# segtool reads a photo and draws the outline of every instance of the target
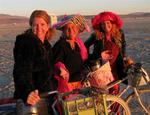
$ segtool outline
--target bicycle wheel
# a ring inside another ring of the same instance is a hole
[[[138,93],[141,100],[141,102],[145,108],[147,110],[143,110],[145,109],[141,106],[137,96],[136,97],[136,93],[134,92],[128,96],[126,101],[131,111],[132,115],[144,115],[148,112],[145,111],[148,111],[149,113],[147,114],[150,114],[150,99],[149,100],[150,94],[150,89],[140,89],[142,90],[137,90]]]
[[[128,106],[123,99],[120,98],[112,95],[106,95],[106,99],[105,97],[106,101],[106,108],[108,112],[107,111],[108,115],[131,115],[130,112],[130,110]],[[98,115],[105,114],[106,114],[103,109],[103,111],[102,112],[102,107],[96,104],[98,108],[97,110],[98,114]],[[100,101],[102,101],[101,99]]]

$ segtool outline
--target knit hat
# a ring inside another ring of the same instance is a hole
[[[78,14],[76,15],[70,16],[66,15],[60,20],[61,21],[57,23],[52,27],[58,29],[59,30],[63,30],[63,28],[66,24],[71,23],[75,24],[79,29],[79,31],[80,33],[86,30],[88,33],[90,30],[90,29],[88,25],[87,24],[86,19],[82,16]]]
[[[103,12],[101,13],[100,13],[97,15],[92,19],[92,25],[94,29],[97,29],[99,25],[100,27],[100,23],[104,22],[105,21],[109,20],[114,23],[115,23],[119,29],[122,28],[123,24],[123,23],[120,17],[116,14],[112,12]]]

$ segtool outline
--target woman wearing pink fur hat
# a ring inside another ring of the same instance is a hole
[[[101,59],[101,63],[104,62],[109,61],[110,63],[112,73],[115,80],[120,79],[125,76],[124,69],[123,60],[125,57],[125,50],[126,44],[123,31],[122,30],[123,23],[120,17],[116,14],[112,12],[102,12],[95,16],[94,17],[92,20],[92,24],[94,31],[89,38],[85,43],[86,48],[87,46],[88,51],[88,53],[90,48],[93,44],[93,52],[90,54],[89,59],[95,60],[100,58]],[[117,85],[115,86],[108,91],[112,94],[118,94],[119,88],[119,86]]]

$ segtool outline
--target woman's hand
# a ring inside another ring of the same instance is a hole
[[[28,96],[27,100],[27,104],[34,105],[38,102],[39,102],[40,98],[39,95],[38,90],[34,90],[36,91],[32,91]]]
[[[64,79],[69,79],[69,73],[67,69],[61,67],[60,70],[60,76]]]
[[[101,54],[101,56],[104,61],[108,61],[112,59],[113,58],[112,53],[110,50],[105,50],[107,51],[103,51]]]

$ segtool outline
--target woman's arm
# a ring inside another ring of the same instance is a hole
[[[84,44],[87,49],[88,55],[90,52],[90,47],[95,43],[96,39],[96,37],[94,33],[92,33],[90,37],[86,40]]]
[[[60,62],[64,63],[65,53],[63,45],[65,45],[65,43],[64,42],[59,40],[59,41],[56,42],[52,48],[53,54],[54,64],[58,62]]]
[[[125,36],[123,30],[121,30],[122,43],[122,52],[121,52],[123,57],[127,56],[126,55],[126,45]]]
[[[27,100],[28,95],[31,91],[35,90],[34,87],[32,79],[32,74],[33,70],[32,72],[33,66],[33,47],[31,46],[30,45],[24,36],[20,35],[21,36],[17,36],[14,49],[14,62],[15,60],[13,74],[15,85],[16,93],[16,97],[19,98],[23,99],[24,102],[28,101]]]

